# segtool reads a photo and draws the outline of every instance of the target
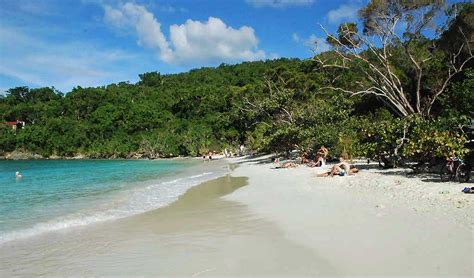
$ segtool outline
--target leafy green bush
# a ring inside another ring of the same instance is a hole
[[[467,118],[457,118],[447,119],[443,118],[433,119],[425,119],[415,116],[403,119],[395,118],[376,121],[370,117],[361,120],[362,126],[359,135],[361,138],[362,150],[361,154],[367,157],[376,159],[382,156],[396,157],[412,161],[421,162],[425,162],[437,157],[442,158],[453,156],[457,156],[461,157],[467,153],[467,149],[465,148],[466,138],[459,127],[467,122]]]
[[[405,156],[415,161],[428,161],[433,158],[437,157],[441,157],[445,158],[450,157],[457,156],[462,158],[469,150],[465,147],[466,139],[460,128],[468,120],[465,118],[458,118],[446,119],[440,118],[433,120],[426,120],[419,118],[412,118],[411,121],[410,137],[404,148],[403,152]]]
[[[15,150],[16,144],[16,140],[15,136],[16,134],[12,129],[10,126],[4,125],[0,125],[0,154],[5,152],[9,152]]]

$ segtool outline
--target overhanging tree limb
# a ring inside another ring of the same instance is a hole
[[[459,25],[457,39],[461,42],[461,46],[454,50],[439,47],[436,37],[429,39],[421,34],[434,23],[433,19],[441,11],[445,1],[420,2],[412,1],[392,0],[376,1],[372,0],[361,12],[365,28],[363,33],[359,33],[355,23],[349,23],[341,24],[336,35],[332,35],[322,25],[321,27],[327,36],[327,40],[333,47],[336,59],[324,59],[317,55],[313,59],[320,64],[322,69],[335,68],[343,73],[348,70],[362,73],[366,81],[346,87],[333,83],[325,87],[345,92],[352,95],[371,94],[379,97],[390,105],[400,115],[420,114],[426,117],[430,115],[432,108],[438,97],[446,91],[455,75],[463,71],[474,58],[471,47],[472,43],[472,26],[468,28],[469,33]],[[405,26],[403,35],[400,35],[399,25],[403,22]],[[472,9],[471,4],[464,6]],[[438,62],[442,61],[441,68]]]

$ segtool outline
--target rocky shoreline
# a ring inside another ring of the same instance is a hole
[[[10,152],[0,153],[0,160],[69,160],[92,159],[127,159],[136,160],[143,159],[148,160],[170,158],[175,158],[173,157],[164,157],[150,156],[146,154],[142,153],[135,152],[125,155],[127,156],[111,155],[91,155],[79,153],[73,156],[60,156],[56,155],[44,156],[36,153],[25,151],[15,150],[17,151]]]

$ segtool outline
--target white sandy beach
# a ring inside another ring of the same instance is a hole
[[[316,168],[301,167],[294,169],[272,169],[272,165],[257,159],[252,163],[243,163],[233,172],[232,176],[245,176],[249,178],[249,185],[224,198],[245,204],[253,211],[274,223],[284,232],[287,238],[313,250],[317,250],[340,275],[394,275],[398,276],[413,275],[472,276],[474,263],[474,244],[473,229],[474,195],[460,193],[462,187],[473,184],[439,183],[435,178],[423,177],[406,177],[407,170],[363,170],[357,176],[325,178],[315,177],[314,174],[323,170]]]
[[[194,187],[170,206],[140,215],[69,230],[65,230],[0,245],[0,273],[2,277],[15,275],[24,276],[77,276],[193,276],[282,276],[286,277],[303,276],[452,276],[473,277],[473,195],[460,193],[463,185],[455,183],[437,183],[434,179],[406,176],[398,171],[362,170],[359,175],[348,177],[318,178],[313,175],[319,170],[302,166],[294,169],[274,169],[267,157],[247,160],[237,159],[229,160],[236,166],[231,175]]]

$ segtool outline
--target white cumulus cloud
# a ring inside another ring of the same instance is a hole
[[[258,8],[263,7],[282,8],[290,6],[305,6],[310,5],[314,3],[314,0],[246,0],[247,3],[253,6]]]
[[[211,60],[223,60],[227,61],[244,60],[255,60],[265,58],[265,53],[261,50],[257,50],[258,40],[252,27],[245,26],[235,29],[226,25],[223,21],[218,18],[210,17],[207,22],[203,22],[188,20],[183,25],[172,25],[170,28],[170,40],[174,47],[174,59],[179,62],[185,62],[189,60],[198,60],[202,61]]]
[[[339,23],[343,21],[347,21],[354,20],[357,18],[357,14],[360,7],[355,5],[349,5],[343,4],[336,9],[329,11],[327,15],[329,22],[334,24]]]
[[[138,56],[118,49],[99,47],[87,42],[71,42],[65,41],[59,44],[37,36],[34,31],[4,25],[0,30],[0,42],[2,55],[0,66],[0,75],[6,76],[15,80],[16,86],[22,86],[26,85],[35,87],[52,86],[66,93],[76,86],[97,86],[125,80],[130,80],[130,76],[136,76],[134,69],[137,65]],[[11,85],[0,82],[0,91]]]
[[[143,6],[132,3],[127,3],[116,8],[105,6],[105,13],[104,18],[107,23],[121,30],[133,30],[138,38],[138,45],[151,49],[157,52],[160,59],[165,62],[171,64],[184,64],[207,63],[224,62],[251,61],[265,58],[265,52],[258,49],[258,39],[253,28],[247,26],[243,26],[237,29],[226,25],[221,19],[213,17],[209,17],[207,21],[202,22],[189,19],[183,24],[174,24],[169,27],[169,39],[166,38],[162,31],[160,22]]]
[[[121,9],[115,9],[109,6],[105,6],[105,20],[116,27],[121,28],[134,28],[138,37],[138,44],[143,47],[160,50],[160,58],[165,61],[171,60],[173,55],[171,50],[165,37],[161,31],[161,25],[155,18],[153,14],[147,11],[145,7],[131,3],[126,3],[119,8]]]

